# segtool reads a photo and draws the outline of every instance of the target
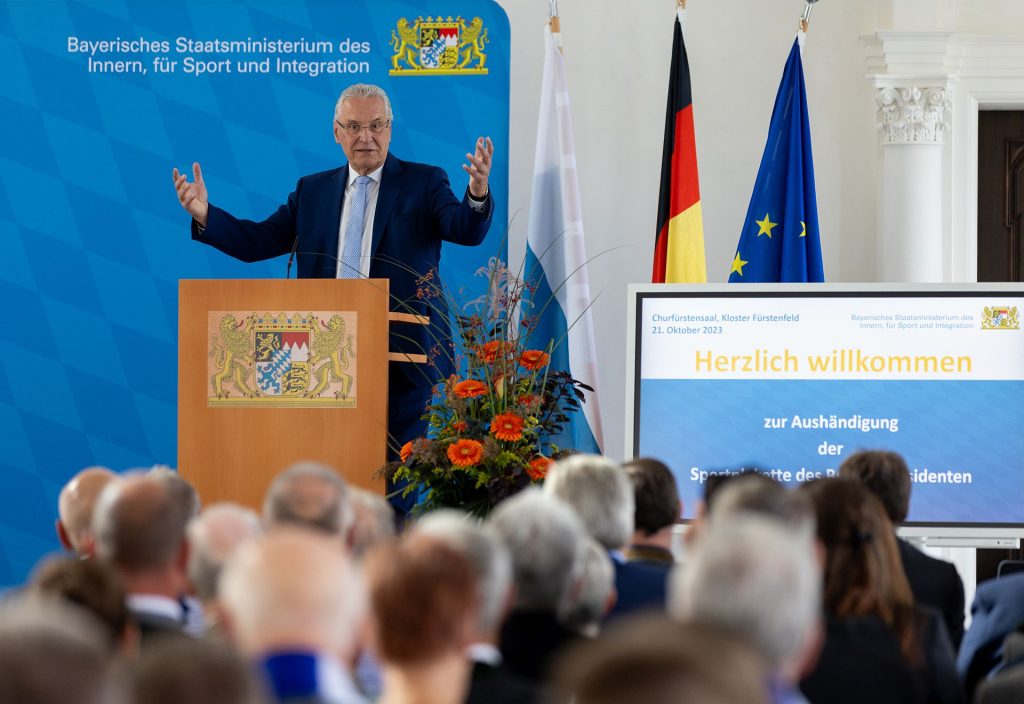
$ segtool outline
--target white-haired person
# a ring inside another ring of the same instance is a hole
[[[597,455],[578,454],[558,461],[549,469],[544,485],[544,491],[569,505],[579,517],[590,536],[608,551],[613,563],[615,574],[616,603],[608,618],[644,610],[665,610],[668,572],[665,567],[636,562],[628,562],[623,553],[633,535],[635,502],[633,486],[625,470],[615,462]]]
[[[505,663],[518,675],[540,684],[545,681],[554,660],[564,648],[579,639],[579,635],[564,622],[579,588],[586,536],[585,529],[574,512],[564,503],[531,487],[502,502],[491,515],[488,523],[503,541],[511,556],[515,603],[501,631],[500,648]]]
[[[436,538],[461,555],[470,567],[475,581],[479,604],[472,634],[472,642],[465,652],[473,664],[466,704],[487,704],[500,702],[504,704],[530,704],[541,701],[541,691],[535,684],[518,676],[505,665],[498,646],[500,630],[512,605],[513,592],[511,559],[506,547],[494,532],[466,514],[452,510],[439,510],[429,514],[416,524],[414,532]]]

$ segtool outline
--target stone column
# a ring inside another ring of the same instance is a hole
[[[949,89],[943,86],[876,87],[876,106],[883,147],[880,184],[878,245],[880,279],[885,282],[941,282],[943,278],[943,213],[943,139],[949,102]]]

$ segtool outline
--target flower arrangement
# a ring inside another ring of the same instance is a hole
[[[552,461],[572,451],[550,442],[583,401],[583,391],[593,389],[571,378],[567,372],[550,368],[550,353],[557,341],[549,341],[545,350],[526,346],[534,327],[533,318],[523,314],[534,305],[524,295],[532,294],[532,288],[512,273],[499,259],[493,258],[475,274],[488,277],[487,293],[461,307],[469,314],[456,316],[453,334],[456,367],[461,372],[437,383],[432,401],[426,409],[427,436],[408,439],[400,449],[399,460],[385,466],[385,475],[396,482],[406,481],[405,494],[419,489],[421,497],[417,510],[423,512],[442,507],[455,507],[484,517],[498,502],[532,484],[543,480]],[[431,284],[423,289],[436,291]]]

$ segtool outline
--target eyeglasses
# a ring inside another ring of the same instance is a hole
[[[391,120],[383,121],[375,121],[368,124],[350,123],[342,123],[336,120],[334,121],[344,132],[350,136],[355,137],[360,135],[364,129],[368,129],[374,135],[379,134],[385,130],[390,124]]]

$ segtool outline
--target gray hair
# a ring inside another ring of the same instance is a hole
[[[489,523],[503,541],[511,554],[513,579],[517,592],[517,607],[547,610],[561,614],[568,604],[571,588],[580,568],[585,537],[585,529],[575,514],[566,504],[533,488],[528,488],[500,504],[492,514]]]
[[[164,567],[174,560],[186,538],[185,534],[188,518],[180,494],[176,494],[167,483],[149,475],[136,473],[122,475],[105,486],[97,500],[92,523],[98,557],[119,569],[142,571]]]
[[[453,510],[439,510],[426,515],[416,526],[415,531],[438,539],[463,556],[474,572],[480,602],[477,623],[477,632],[482,635],[495,634],[501,625],[511,585],[512,564],[508,549],[494,531],[482,525],[467,514]]]
[[[347,484],[338,472],[329,466],[318,462],[304,461],[293,464],[275,477],[268,489],[263,506],[263,519],[267,527],[281,525],[298,525],[338,536],[344,536],[350,526],[352,513],[348,504],[348,491]]]
[[[614,567],[606,549],[593,539],[587,539],[582,564],[580,589],[566,617],[566,625],[588,636],[596,636],[600,623],[604,617],[608,601],[615,588]]]
[[[396,533],[394,511],[390,503],[381,495],[356,487],[349,487],[349,504],[353,518],[350,539],[351,551],[356,558],[362,558],[370,548],[381,542],[394,538]]]
[[[259,516],[251,509],[233,503],[225,502],[210,505],[188,524],[187,534],[190,548],[187,567],[187,575],[196,595],[200,600],[207,601],[216,597],[219,577],[224,565],[238,547],[246,540],[259,534],[261,530]]]
[[[610,460],[597,455],[577,454],[557,462],[549,469],[544,485],[545,492],[560,499],[570,505],[579,517],[589,534],[606,548],[612,550],[624,547],[628,542],[633,532],[635,499],[632,485],[625,470]]]
[[[349,98],[369,98],[374,97],[379,98],[383,101],[388,120],[393,120],[393,114],[389,98],[384,90],[378,86],[371,84],[364,84],[358,83],[349,86],[343,90],[338,99],[335,109],[335,119],[339,119],[343,102]]]
[[[675,568],[670,579],[669,611],[677,619],[706,623],[730,629],[746,637],[761,651],[773,668],[780,668],[799,655],[811,630],[819,620],[822,608],[822,573],[815,556],[813,539],[772,520],[752,515],[736,515],[730,522],[711,525],[701,537],[686,565]]]
[[[201,510],[201,501],[198,493],[193,484],[181,476],[179,472],[172,468],[164,465],[155,465],[146,472],[147,476],[161,483],[180,505],[189,520],[198,516]]]
[[[816,520],[813,504],[804,493],[791,490],[776,482],[767,482],[755,477],[740,476],[729,482],[720,489],[708,519],[711,524],[732,522],[737,516],[754,515],[777,522],[797,532],[804,538],[813,540],[816,535]]]

